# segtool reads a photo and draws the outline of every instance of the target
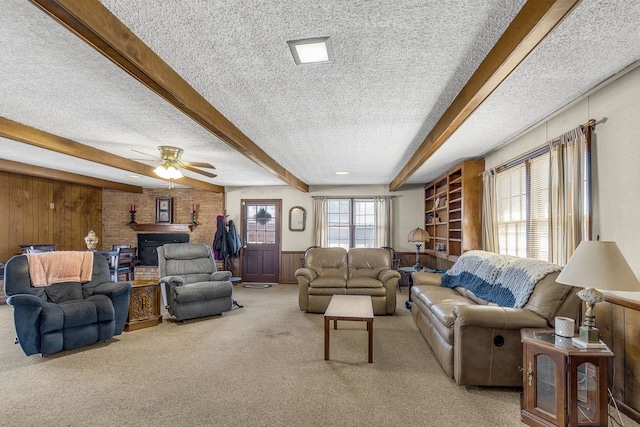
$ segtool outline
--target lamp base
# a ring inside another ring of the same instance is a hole
[[[413,266],[414,270],[419,271],[420,271],[424,268],[418,263]]]
[[[579,329],[579,340],[586,343],[600,343],[599,336],[599,330],[595,327],[591,327],[582,325]]]

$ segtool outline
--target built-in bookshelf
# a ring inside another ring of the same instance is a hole
[[[464,161],[440,177],[425,186],[425,229],[431,235],[431,240],[425,244],[425,253],[455,261],[464,251],[482,248],[482,225],[481,221],[482,209],[482,173],[484,169],[484,160]]]

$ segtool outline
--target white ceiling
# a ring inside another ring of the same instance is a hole
[[[308,185],[389,184],[401,170],[520,9],[525,0],[446,1],[438,0],[278,1],[194,0],[186,1],[104,0],[100,1],[210,103],[280,165]],[[186,172],[187,176],[222,186],[284,185],[283,181],[234,150],[122,70],[32,4],[23,0],[3,0],[0,9],[0,116],[124,157],[142,159],[132,148],[155,156],[159,145],[174,145],[185,149],[184,160],[214,163],[216,179]],[[463,159],[481,157],[640,58],[640,2],[633,0],[583,0],[574,10],[431,158],[408,179],[407,183],[426,183]],[[128,172],[0,138],[5,159],[141,186],[167,186],[164,181],[146,177],[132,178]],[[330,64],[296,66],[285,41],[330,35],[336,60]],[[347,169],[350,175],[335,175]]]

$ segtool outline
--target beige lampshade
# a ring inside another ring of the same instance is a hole
[[[429,242],[430,240],[430,236],[428,232],[418,227],[418,228],[415,229],[409,232],[407,239],[408,242]]]
[[[615,242],[589,241],[582,241],[557,278],[557,282],[585,288],[593,288],[601,290],[630,291],[640,291],[640,283],[628,264]]]

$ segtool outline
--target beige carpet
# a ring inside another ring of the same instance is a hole
[[[374,364],[367,364],[367,336],[363,322],[338,322],[339,331],[332,331],[331,361],[323,361],[323,315],[300,313],[297,304],[297,285],[276,285],[263,289],[234,287],[235,299],[245,306],[218,316],[178,324],[165,315],[165,322],[155,327],[125,333],[110,341],[46,357],[26,355],[13,343],[14,334],[11,306],[0,306],[0,426],[361,426],[374,425],[409,426],[519,426],[519,392],[514,390],[460,387],[444,374],[405,308],[406,288],[399,295],[397,315],[376,317],[374,324]]]

